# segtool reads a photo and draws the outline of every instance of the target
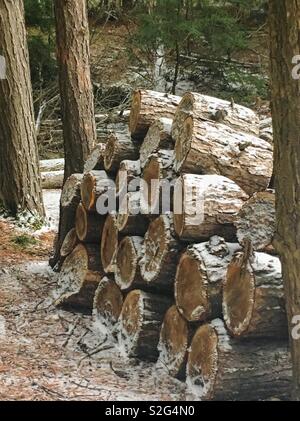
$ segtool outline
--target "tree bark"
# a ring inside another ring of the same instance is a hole
[[[140,158],[141,166],[143,169],[149,157],[149,156],[161,149],[163,150],[170,149],[174,149],[174,143],[171,135],[172,119],[168,118],[160,118],[155,121],[150,127],[148,131],[144,141],[140,149]]]
[[[120,329],[118,335],[119,346],[122,354],[131,357],[137,357],[146,360],[156,361],[158,354],[157,347],[159,339],[160,330],[164,315],[170,305],[170,301],[166,298],[139,290],[134,290],[128,294],[125,300],[120,317]]]
[[[116,258],[117,254],[119,237],[117,221],[117,214],[113,213],[107,216],[104,225],[102,233],[101,244],[101,259],[105,273],[114,273],[116,269]]]
[[[0,50],[4,57],[6,65],[6,72],[5,79],[0,80],[0,198],[6,208],[14,215],[20,212],[28,212],[39,217],[44,217],[37,143],[35,129],[33,105],[28,52],[24,19],[24,9],[22,0],[11,1],[3,0],[0,5]]]
[[[132,141],[129,133],[112,133],[107,141],[104,156],[104,166],[106,170],[110,173],[116,174],[118,172],[121,162],[125,160],[129,160],[134,161],[139,158],[139,151],[137,147],[133,141]]]
[[[243,132],[258,136],[259,134],[259,120],[257,114],[248,108],[220,99],[197,93],[187,92],[182,98],[177,108],[172,127],[172,136],[175,142],[177,141],[182,129],[185,119],[190,115],[197,120],[216,122],[224,124],[239,132]]]
[[[287,400],[289,395],[289,387],[291,380],[291,366],[287,343],[278,339],[273,342],[269,340],[251,341],[240,341],[229,337],[221,320],[217,319],[210,324],[203,325],[197,331],[192,342],[187,365],[187,383],[189,391],[199,400],[234,401],[240,400],[245,401],[272,400],[271,399]]]
[[[211,236],[216,235],[223,237],[228,241],[236,241],[236,230],[233,224],[237,214],[248,197],[244,191],[232,181],[224,177],[216,175],[200,175],[186,174],[180,177],[174,193],[174,225],[176,233],[181,240],[190,241],[207,241]]]
[[[90,55],[89,46],[89,32],[86,5],[86,0],[80,0],[76,2],[76,8],[73,1],[67,0],[63,1],[59,0],[54,0],[54,6],[56,29],[57,57],[59,69],[59,81],[61,100],[65,156],[65,180],[73,173],[83,173],[85,162],[94,146],[96,141],[96,133],[94,113],[93,90],[91,81],[89,59]]]
[[[133,94],[129,124],[129,128],[131,135],[141,141],[146,135],[150,126],[159,118],[173,118],[181,98],[177,96],[146,90],[136,90]]]
[[[214,236],[206,243],[197,244],[191,245],[181,257],[177,270],[175,281],[175,297],[177,306],[179,311],[189,322],[193,322],[211,320],[218,317],[222,317],[222,290],[228,267],[233,255],[240,247],[237,243],[226,243],[224,239],[220,237]]]
[[[288,338],[287,317],[286,315],[281,263],[278,257],[258,252],[250,254],[246,250],[236,253],[229,265],[224,281],[223,298],[223,308],[224,318],[228,330],[234,336],[241,337]]]
[[[299,182],[300,172],[299,164],[300,156],[299,140],[300,90],[299,80],[293,79],[292,74],[294,65],[292,61],[294,56],[299,56],[300,51],[299,42],[299,29],[300,7],[299,2],[284,0],[279,2],[275,0],[270,0],[270,23],[272,102],[273,126],[274,135],[276,192],[277,201],[276,205],[277,231],[275,239],[275,245],[282,259],[289,326],[290,333],[293,328],[293,318],[300,315],[300,262],[299,247],[300,229],[299,220],[300,212],[299,208],[300,198]],[[300,341],[291,336],[291,343],[293,366],[293,398],[300,401]]]
[[[263,191],[267,189],[270,183],[273,171],[273,149],[271,145],[263,140],[253,136],[236,131],[225,125],[206,121],[198,120],[190,116],[183,123],[181,132],[177,139],[175,147],[175,163],[174,167],[177,172],[193,173],[198,174],[217,174],[225,176],[233,180],[245,191],[250,195],[258,191]]]

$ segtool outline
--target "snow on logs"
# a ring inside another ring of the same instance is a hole
[[[231,335],[238,337],[288,338],[287,316],[286,315],[281,263],[278,257],[259,252],[251,253],[246,249],[235,254],[230,263],[225,277],[223,293],[223,310],[226,326]]]
[[[202,325],[195,334],[191,343],[187,366],[187,380],[188,390],[199,400],[233,401],[240,400],[252,401],[274,399],[284,400],[288,399],[291,379],[291,367],[289,350],[287,341],[276,340],[242,341],[229,337],[222,321],[218,319],[209,324]]]
[[[174,141],[177,141],[183,127],[185,121],[188,116],[192,116],[194,119],[203,121],[221,123],[239,132],[247,133],[255,136],[259,136],[259,119],[256,113],[250,109],[237,104],[217,98],[197,93],[187,92],[182,98],[177,108],[173,121],[171,133]]]
[[[203,241],[208,240],[211,236],[218,235],[229,241],[235,240],[236,236],[236,230],[233,224],[237,214],[245,202],[248,198],[247,194],[236,184],[232,181],[222,176],[216,175],[202,175],[184,174],[179,178],[177,186],[174,192],[174,226],[176,233],[181,240],[190,241]]]
[[[129,124],[129,130],[132,136],[140,140],[144,138],[150,126],[159,118],[173,118],[177,107],[181,99],[181,97],[176,96],[149,90],[137,90],[133,92]]]
[[[175,297],[177,306],[180,313],[190,322],[196,322],[209,320],[222,316],[222,290],[228,266],[234,253],[240,248],[239,244],[230,243],[226,243],[222,237],[213,236],[208,243],[195,244],[188,247],[181,257],[178,266],[175,281]]]
[[[139,261],[142,255],[143,249],[143,237],[133,236],[131,237],[126,237],[120,242],[117,253],[116,260],[115,280],[119,287],[123,290],[127,290],[139,287],[144,283],[140,274]]]
[[[57,171],[41,172],[41,176],[42,188],[47,190],[56,189],[61,189],[63,185],[64,175],[64,170],[61,170]]]
[[[127,160],[136,161],[139,157],[139,151],[136,145],[132,140],[128,133],[119,133],[115,132],[110,135],[106,144],[104,155],[104,166],[106,171],[110,173],[117,173],[120,165],[122,161]]]
[[[225,125],[207,121],[198,120],[190,116],[184,120],[182,129],[176,140],[175,151],[175,162],[174,166],[176,171],[180,172],[200,174],[217,174],[225,176],[233,180],[246,192],[250,195],[258,191],[263,191],[267,189],[270,183],[273,171],[273,148],[269,143],[255,136],[236,131]]]
[[[170,300],[163,296],[145,292],[140,290],[134,290],[129,293],[125,299],[119,321],[120,325],[118,336],[119,347],[122,355],[155,361],[157,360],[158,354],[157,346],[159,341],[159,336],[162,322],[166,311],[171,304]]]

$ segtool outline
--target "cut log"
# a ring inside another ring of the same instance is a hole
[[[181,133],[184,121],[185,121],[186,117],[191,116],[198,120],[222,123],[230,127],[238,132],[243,132],[258,136],[259,134],[259,120],[257,114],[248,108],[217,98],[197,93],[188,92],[182,97],[181,101],[176,110],[172,127],[172,137],[176,142]]]
[[[64,240],[67,234],[71,229],[75,227],[75,219],[77,208],[80,202],[80,186],[82,181],[83,175],[81,174],[74,174],[68,178],[64,185],[60,201],[60,209],[59,230],[53,256],[50,258],[49,263],[52,268],[56,266],[60,259],[60,251]]]
[[[272,247],[273,238],[275,233],[276,226],[275,203],[275,192],[271,190],[257,193],[246,202],[242,207],[237,216],[235,223],[237,230],[237,237],[239,242],[243,245],[246,240],[250,240],[253,249],[257,251]]]
[[[119,232],[123,235],[132,235],[143,236],[147,231],[149,223],[147,218],[141,212],[140,202],[141,192],[131,192],[126,194],[120,206],[118,216],[118,228]]]
[[[166,371],[171,376],[181,380],[185,378],[186,366],[190,334],[188,323],[179,313],[176,306],[174,304],[167,312],[164,318],[160,333],[160,337],[158,347],[159,357],[157,363],[157,368]]]
[[[258,252],[251,255],[246,251],[236,253],[229,265],[224,284],[223,299],[223,308],[224,318],[227,328],[231,335],[239,337],[243,336],[250,337],[259,337],[288,338],[288,333],[287,318],[286,314],[281,263],[278,257]]]
[[[97,201],[99,197],[108,192],[109,189],[114,188],[114,184],[113,180],[109,177],[105,171],[92,171],[84,175],[81,185],[81,199],[84,206],[87,211],[96,211],[97,205]]]
[[[181,257],[177,270],[175,282],[175,295],[176,303],[180,313],[190,322],[200,321],[204,321],[222,316],[222,290],[228,267],[234,253],[240,248],[239,244],[230,243],[226,243],[224,239],[220,237],[214,236],[206,243],[191,245]]]
[[[143,284],[143,281],[140,272],[139,264],[138,264],[143,252],[143,238],[136,236],[134,237],[126,237],[120,242],[117,253],[116,260],[115,280],[118,285],[122,290],[126,290],[139,287]]]
[[[106,145],[104,143],[100,143],[95,146],[95,147],[90,154],[87,159],[84,166],[84,173],[89,172],[95,170],[104,170],[104,153]]]
[[[139,190],[140,184],[140,180],[141,170],[140,161],[132,161],[126,160],[121,162],[118,173],[116,179],[116,192],[120,195],[131,191],[135,192]]]
[[[58,159],[41,160],[40,163],[40,171],[43,172],[44,172],[63,171],[65,163],[63,158],[60,158]]]
[[[58,288],[56,294],[55,305],[67,308],[73,308],[91,313],[93,306],[94,295],[103,274],[100,259],[98,246],[79,244],[65,260],[58,278]]]
[[[170,301],[164,297],[139,290],[134,290],[128,294],[124,302],[120,318],[120,329],[118,333],[118,339],[120,351],[124,356],[135,357],[146,360],[156,361],[158,354],[157,348],[161,326],[165,312],[170,305]]]
[[[133,92],[131,110],[129,121],[129,128],[131,135],[138,139],[143,140],[146,135],[149,128],[158,118],[173,118],[177,107],[181,99],[180,97],[163,93],[147,90],[137,90]]]
[[[79,240],[78,239],[75,228],[72,228],[65,237],[60,252],[61,257],[64,258],[71,254],[77,245]]]
[[[276,340],[276,342],[267,340],[253,341],[240,341],[229,337],[221,320],[216,320],[209,324],[203,325],[197,331],[192,342],[187,365],[187,380],[188,390],[193,393],[194,398],[201,400],[232,401],[252,401],[276,399],[285,400],[290,397],[291,365],[287,341]]]
[[[173,227],[173,215],[167,214],[166,215],[162,215],[150,223],[149,227],[144,240],[144,254],[140,262],[141,273],[143,278],[147,285],[153,286],[157,286],[162,290],[172,292],[175,278],[176,270],[179,259],[179,254],[185,246],[176,239]]]
[[[42,172],[41,174],[42,188],[46,190],[56,189],[60,189],[63,187],[64,173],[64,172],[65,171],[62,170],[58,171]]]
[[[140,149],[140,160],[141,166],[143,169],[149,157],[149,156],[161,149],[166,150],[170,149],[170,150],[174,149],[174,143],[171,136],[172,119],[166,118],[160,118],[153,123],[150,127],[143,143]]]
[[[236,184],[232,181],[222,176],[214,175],[202,175],[184,174],[177,181],[174,193],[174,224],[176,232],[181,240],[190,241],[203,241],[208,240],[211,236],[218,235],[225,238],[226,241],[236,241],[236,230],[233,224],[237,214],[245,202],[248,198],[247,194]]]
[[[104,225],[102,233],[101,246],[101,259],[105,273],[114,273],[116,269],[116,258],[118,247],[118,235],[117,214],[115,213],[107,215]]]
[[[141,197],[141,209],[143,214],[151,216],[156,216],[160,214],[172,211],[173,199],[173,190],[176,178],[173,170],[174,156],[174,152],[169,150],[161,150],[151,156],[150,156],[143,170],[141,189],[142,194]]]
[[[81,242],[88,243],[92,243],[99,244],[101,240],[104,223],[104,217],[96,213],[88,213],[81,202],[78,206],[76,214],[76,233],[78,238]]]
[[[129,134],[125,133],[112,133],[107,141],[104,156],[104,166],[106,170],[110,173],[116,174],[122,161],[127,160],[133,161],[138,160],[139,156],[139,151],[136,145],[132,140]]]
[[[258,191],[263,191],[268,188],[273,172],[273,148],[269,143],[257,137],[238,132],[224,125],[195,119],[189,115],[183,123],[181,132],[177,139],[175,147],[175,162],[174,167],[177,172],[200,174],[217,174],[225,176],[233,180],[246,192],[250,195]]]
[[[101,281],[95,293],[93,307],[93,318],[95,330],[101,333],[106,334],[112,334],[118,321],[122,309],[123,303],[123,297],[122,293],[120,289],[114,281],[106,277],[104,277]]]

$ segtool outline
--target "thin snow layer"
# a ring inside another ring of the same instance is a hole
[[[59,208],[60,208],[59,204],[60,202],[61,190],[43,190],[43,196],[46,215],[46,219],[48,228],[50,230],[56,230],[58,229],[59,217]]]
[[[51,277],[55,275],[55,274],[52,270],[47,261],[31,261],[33,262],[26,263],[22,266],[22,270],[29,275],[37,275],[45,277]]]
[[[6,321],[5,317],[4,317],[0,315],[0,340],[5,339],[6,337]]]

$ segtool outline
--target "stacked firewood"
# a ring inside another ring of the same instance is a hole
[[[129,126],[109,135],[105,145],[99,144],[88,159],[84,173],[71,176],[63,188],[61,203],[59,280],[57,304],[89,312],[100,327],[116,339],[121,352],[125,356],[155,361],[159,373],[166,372],[170,375],[186,381],[188,389],[199,399],[220,400],[286,398],[289,392],[290,368],[288,353],[288,334],[280,260],[272,245],[275,227],[275,208],[274,191],[269,189],[273,171],[273,152],[271,143],[260,137],[260,127],[257,115],[249,109],[226,101],[195,93],[188,93],[180,97],[149,91],[134,91]],[[201,218],[195,219],[195,204],[200,190],[201,196]],[[175,180],[180,182],[166,192],[162,186]],[[169,208],[165,209],[166,197],[170,199]],[[100,211],[107,206],[109,215]]]

